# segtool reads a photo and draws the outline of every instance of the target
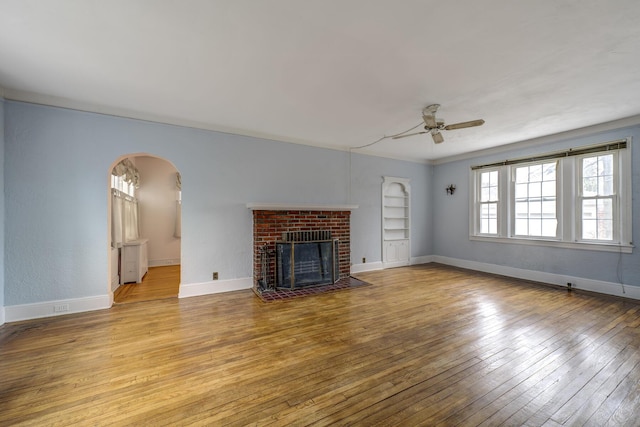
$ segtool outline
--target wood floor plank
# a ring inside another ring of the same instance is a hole
[[[565,359],[561,366],[541,381],[534,390],[535,397],[506,421],[507,423],[515,425],[528,423],[532,425],[539,425],[547,421],[550,417],[549,410],[560,403],[564,403],[571,394],[564,393],[564,387],[572,385],[573,381],[580,375],[585,375],[601,367],[598,363],[602,363],[602,354],[597,351],[614,336],[624,328],[608,329],[609,323],[605,328],[601,328],[583,342],[580,347],[580,351],[569,359]],[[606,357],[610,356],[615,350],[608,351],[605,347]]]
[[[137,303],[113,305],[112,309],[8,324],[0,328],[0,425],[317,425],[607,425],[634,425],[640,404],[640,304],[626,300],[600,296],[433,264],[358,274],[372,285],[282,302],[262,303],[250,290],[182,299],[171,297],[146,302],[139,284],[121,294]],[[179,278],[178,270],[157,275],[157,289]]]
[[[605,404],[609,407],[608,399],[616,389],[624,380],[632,370],[637,369],[638,363],[638,354],[640,351],[637,347],[628,346],[616,356],[615,362],[609,365],[598,373],[599,377],[597,381],[590,381],[580,393],[572,399],[570,403],[553,415],[553,419],[558,420],[563,424],[570,425],[583,425],[597,412],[604,415],[607,411]],[[584,396],[589,393],[590,395]]]
[[[499,425],[509,420],[508,424],[515,423],[514,414],[527,406],[538,396],[554,384],[556,380],[568,371],[580,360],[575,358],[581,354],[584,358],[584,348],[589,346],[592,342],[589,337],[599,329],[600,325],[595,318],[590,321],[577,322],[563,329],[563,333],[555,336],[562,336],[562,339],[554,341],[545,341],[544,345],[552,345],[555,350],[544,361],[545,365],[542,369],[500,397],[495,404],[496,412],[478,425]]]
[[[624,378],[611,393],[603,397],[597,409],[584,424],[586,426],[602,426],[606,425],[619,426],[635,426],[639,425],[638,412],[640,405],[640,372],[639,365],[635,364],[635,369],[631,369]]]

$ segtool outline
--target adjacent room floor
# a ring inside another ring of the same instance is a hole
[[[180,280],[180,265],[167,266],[149,267],[148,271],[141,283],[124,284],[118,287],[114,293],[114,304],[137,302],[157,300],[167,298],[173,298],[178,297]]]

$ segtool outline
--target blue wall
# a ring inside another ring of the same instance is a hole
[[[381,188],[383,175],[410,178],[412,193],[412,258],[435,255],[447,258],[617,283],[640,286],[640,251],[629,254],[469,241],[469,178],[471,165],[597,143],[629,136],[640,140],[640,126],[582,136],[434,166],[325,149],[18,102],[0,101],[0,165],[0,188],[4,188],[4,197],[0,197],[0,220],[5,225],[0,235],[0,271],[5,271],[0,280],[0,307],[108,295],[108,238],[107,217],[109,172],[121,156],[142,154],[158,156],[172,162],[183,176],[182,285],[209,282],[213,271],[220,271],[220,280],[251,277],[252,266],[252,217],[247,202],[326,204],[359,204],[352,214],[352,262],[357,265],[364,256],[368,263],[381,261]],[[633,212],[640,212],[640,148],[633,147]],[[640,214],[633,217],[634,242],[640,241]],[[444,190],[450,183],[458,186],[454,196],[447,196]]]
[[[434,254],[452,258],[555,274],[585,278],[615,283],[621,281],[626,284],[640,286],[640,251],[636,250],[631,254],[622,254],[596,251],[471,241],[469,237],[469,214],[470,210],[469,183],[471,166],[526,156],[530,154],[542,154],[569,148],[600,143],[631,136],[636,144],[632,148],[633,192],[633,242],[640,242],[640,177],[638,167],[640,163],[640,127],[636,126],[574,138],[558,140],[524,149],[508,151],[494,155],[436,165],[433,182],[434,194],[432,202],[434,221]],[[450,184],[456,184],[457,188],[454,196],[447,196],[444,188]]]
[[[6,234],[5,306],[105,295],[108,291],[108,258],[107,211],[109,174],[113,163],[123,155],[147,154],[161,157],[173,163],[182,174],[182,284],[209,282],[213,271],[220,272],[220,280],[250,277],[252,272],[252,217],[247,202],[326,204],[360,204],[352,215],[352,262],[358,262],[365,255],[369,261],[381,261],[381,188],[383,175],[411,178],[413,200],[412,257],[428,256],[432,253],[430,217],[431,166],[286,143],[17,102],[5,102],[5,132]]]

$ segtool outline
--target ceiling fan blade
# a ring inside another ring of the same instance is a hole
[[[393,136],[392,139],[399,139],[412,136],[428,133],[427,131],[422,131],[420,132],[408,134],[403,135]]]
[[[427,128],[432,129],[430,128],[435,128],[437,127],[437,123],[436,119],[434,115],[423,115],[423,119]]]
[[[480,118],[479,120],[475,120],[471,121],[452,124],[444,126],[443,130],[452,130],[465,128],[478,126],[482,125],[486,122]]]
[[[427,128],[437,128],[437,120],[435,116],[438,108],[441,105],[437,104],[433,104],[428,106],[423,109],[423,119]]]
[[[438,144],[443,142],[444,140],[444,139],[441,133],[437,131],[436,132],[432,132],[432,137],[435,143]]]

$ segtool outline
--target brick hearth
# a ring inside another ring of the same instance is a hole
[[[258,287],[257,282],[261,275],[261,256],[260,249],[266,245],[270,254],[268,266],[268,283],[273,284],[275,280],[275,243],[282,240],[282,232],[313,231],[331,230],[332,239],[339,239],[339,264],[340,278],[350,276],[350,211],[292,210],[253,210],[253,253],[254,257],[253,268],[254,286]]]

